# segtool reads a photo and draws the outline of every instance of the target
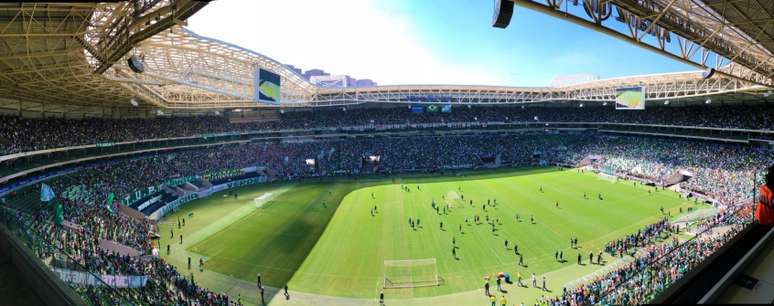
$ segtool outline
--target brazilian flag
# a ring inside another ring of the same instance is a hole
[[[433,104],[430,105],[426,107],[426,112],[431,113],[433,113],[438,112],[439,108],[437,105]]]

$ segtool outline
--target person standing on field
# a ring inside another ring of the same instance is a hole
[[[491,296],[490,289],[489,281],[487,279],[484,285],[484,289],[486,297],[487,296]]]
[[[288,299],[289,301],[290,297],[288,290],[288,286],[287,283],[284,287],[284,294],[286,298],[287,301]]]

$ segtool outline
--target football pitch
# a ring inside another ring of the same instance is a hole
[[[676,192],[660,190],[625,181],[617,182],[603,179],[592,173],[580,173],[574,169],[539,168],[437,176],[424,176],[364,179],[332,179],[291,183],[275,183],[237,188],[238,198],[221,193],[196,201],[167,216],[160,224],[160,254],[187,276],[192,274],[198,283],[217,292],[239,292],[247,302],[256,301],[255,297],[241,292],[254,292],[257,273],[261,273],[264,285],[279,288],[287,284],[291,290],[324,296],[371,298],[376,296],[384,284],[386,260],[433,259],[441,285],[417,288],[384,290],[388,297],[402,299],[433,297],[481,289],[485,278],[499,272],[509,273],[514,279],[519,272],[529,284],[530,274],[545,275],[554,295],[561,291],[561,286],[603,267],[588,264],[588,252],[599,253],[605,243],[632,233],[662,217],[661,207],[675,218],[681,209],[706,207],[679,197]],[[543,293],[536,289],[507,287],[528,304]],[[555,251],[563,251],[566,263],[554,260]],[[570,237],[578,237],[579,249],[571,249]],[[514,244],[518,246],[524,265],[519,266]],[[576,265],[577,254],[583,255],[584,265]],[[604,254],[608,264],[620,260]],[[187,224],[178,228],[177,220],[184,218]],[[408,219],[419,221],[419,226],[411,226]],[[192,261],[191,271],[186,268],[188,256]],[[172,254],[166,255],[166,244],[171,245]],[[480,225],[473,222],[473,216],[480,216]],[[200,258],[204,261],[203,270],[197,268]],[[486,222],[487,217],[495,223],[495,228]],[[432,205],[433,201],[441,208],[437,212]],[[456,246],[456,259],[451,250]]]

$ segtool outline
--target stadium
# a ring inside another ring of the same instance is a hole
[[[695,69],[691,71],[594,78],[570,77],[548,86],[452,85],[378,85],[373,80],[300,69],[253,50],[190,30],[186,21],[216,2],[189,0],[138,0],[113,2],[23,2],[0,5],[0,305],[631,305],[665,303],[774,303],[772,175],[774,162],[774,108],[769,100],[774,81],[774,6],[762,0],[692,0],[684,1],[496,0],[493,19],[481,21],[494,36],[527,9],[582,29],[594,37],[613,37]]]

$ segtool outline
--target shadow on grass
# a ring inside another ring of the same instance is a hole
[[[206,269],[249,282],[254,286],[253,296],[244,298],[254,299],[262,306],[260,291],[257,285],[257,276],[260,272],[264,288],[263,301],[267,304],[276,298],[285,299],[284,290],[275,288],[284,288],[292,279],[312,250],[326,229],[344,196],[356,189],[366,187],[372,184],[346,183],[303,183],[271,200],[271,205],[266,206],[237,221],[195,245],[197,250],[208,257]],[[289,288],[291,300],[293,297],[293,288]],[[231,296],[235,301],[238,296]]]
[[[208,257],[206,269],[256,284],[256,275],[260,272],[265,289],[262,300],[267,304],[276,298],[285,299],[284,291],[272,288],[282,288],[290,282],[310,253],[324,232],[344,197],[352,191],[367,187],[400,183],[404,184],[470,180],[524,175],[557,171],[557,168],[534,168],[502,171],[488,171],[460,176],[437,177],[439,174],[397,177],[392,181],[386,177],[313,179],[300,181],[293,189],[277,196],[260,209],[196,244],[197,250]],[[259,288],[255,285],[255,295],[258,305],[262,305]],[[292,301],[294,288],[289,288]]]

